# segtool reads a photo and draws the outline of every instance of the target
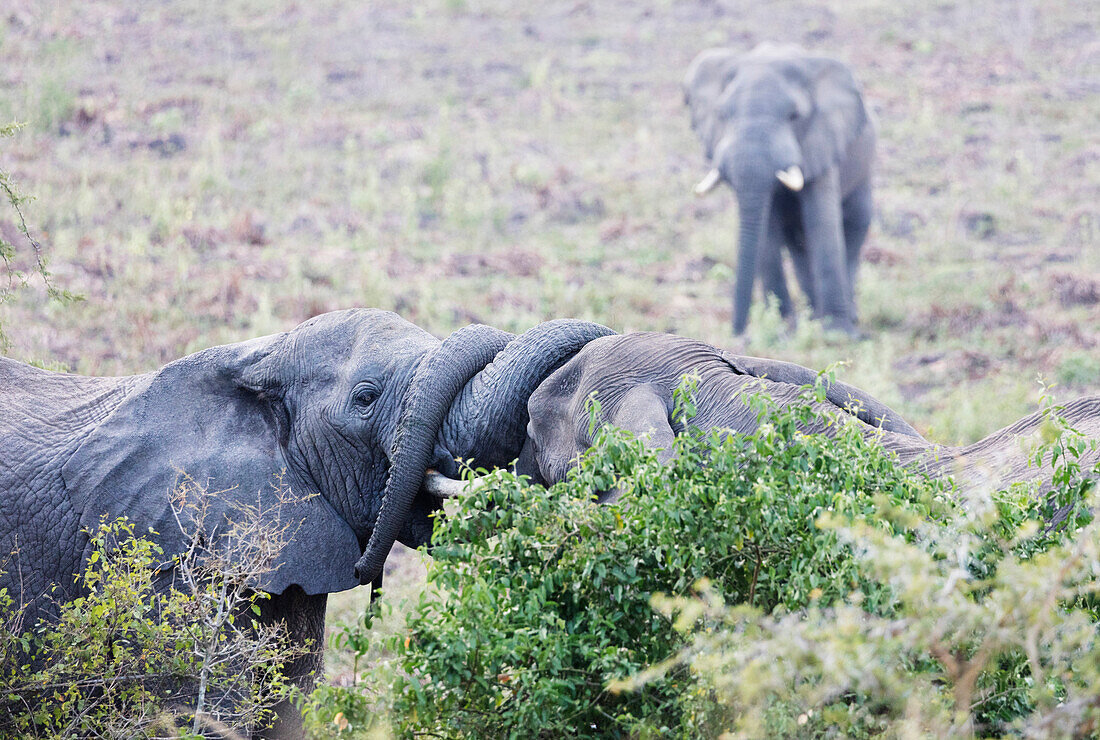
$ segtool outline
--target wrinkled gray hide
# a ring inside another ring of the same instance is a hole
[[[210,532],[241,505],[260,506],[274,522],[288,524],[291,535],[276,571],[256,586],[275,595],[262,603],[262,619],[285,621],[296,640],[311,640],[316,650],[287,670],[303,686],[320,664],[326,594],[378,579],[394,539],[413,547],[428,543],[440,501],[423,487],[428,467],[455,474],[456,458],[491,467],[512,461],[523,443],[527,401],[532,389],[591,339],[611,333],[608,328],[575,320],[547,321],[519,337],[483,325],[464,327],[442,342],[389,312],[361,309],[320,315],[287,333],[202,351],[149,374],[124,378],[92,378],[47,372],[0,357],[0,563],[9,552],[0,585],[30,605],[27,621],[52,613],[48,590],[61,601],[78,595],[72,579],[88,556],[88,536],[81,530],[98,525],[101,515],[130,517],[139,533],[154,529],[168,557],[186,547],[169,498],[184,474],[215,494],[205,525]],[[292,737],[300,733],[295,713],[283,707],[284,721],[269,733]]]
[[[101,515],[129,517],[138,532],[154,529],[167,556],[181,552],[187,542],[173,515],[169,497],[184,473],[214,493],[206,529],[216,526],[240,504],[259,505],[273,520],[292,525],[279,567],[258,587],[275,595],[263,606],[266,619],[284,619],[297,640],[312,640],[317,651],[288,669],[303,682],[320,663],[326,594],[357,586],[354,566],[371,532],[386,482],[396,423],[408,383],[420,360],[440,346],[434,337],[391,313],[364,309],[323,314],[286,333],[201,351],[148,374],[115,379],[52,373],[0,357],[0,561],[9,553],[0,585],[31,606],[27,620],[51,614],[47,591],[56,584],[52,598],[65,600],[77,596],[73,578],[88,555],[88,536],[81,530],[98,526]],[[429,514],[439,503],[421,496],[400,531],[400,538],[416,546],[430,537]],[[291,492],[289,499],[275,487],[280,480]]]
[[[737,194],[740,219],[739,249],[733,303],[733,329],[737,335],[745,331],[755,278],[759,275],[768,294],[775,296],[784,317],[792,318],[792,303],[784,275],[781,250],[789,248],[797,278],[815,313],[830,327],[855,335],[857,322],[854,289],[860,255],[872,214],[871,171],[877,137],[858,87],[849,69],[836,60],[809,54],[796,47],[762,44],[747,54],[721,47],[701,52],[690,65],[684,83],[685,99],[711,171],[695,191],[701,195],[725,181]]]
[[[673,392],[685,374],[693,373],[701,377],[696,392],[697,414],[690,423],[702,429],[722,428],[749,434],[757,428],[757,417],[743,396],[761,389],[782,405],[798,398],[803,385],[814,382],[815,372],[791,363],[733,355],[695,340],[666,334],[640,333],[603,338],[592,342],[548,378],[530,395],[528,438],[517,464],[517,471],[547,485],[564,480],[579,454],[592,445],[586,401],[593,394],[600,400],[602,421],[647,437],[649,446],[663,449],[665,458],[674,435],[684,430],[672,419]],[[939,446],[927,441],[893,411],[864,392],[837,381],[827,388],[827,401],[819,410],[851,417],[887,449],[896,452],[903,463],[916,463],[933,474],[953,474],[963,484],[1034,479],[1050,473],[1050,469],[1030,467],[1020,439],[1035,434],[1043,418],[1036,413],[971,445],[960,447]],[[1100,439],[1100,397],[1084,397],[1065,405],[1063,416],[1084,435]],[[1100,451],[1089,451],[1082,462],[1088,467],[1100,462]],[[819,426],[805,431],[830,433],[832,427]]]

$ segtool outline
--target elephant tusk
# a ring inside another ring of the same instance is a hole
[[[778,180],[789,189],[794,192],[798,192],[803,189],[805,182],[803,173],[799,166],[793,165],[785,170],[780,170],[775,173]]]
[[[474,491],[484,486],[485,482],[479,479],[468,481],[450,478],[434,470],[429,469],[426,474],[423,486],[424,490],[436,498],[443,499],[453,498],[467,491]]]
[[[707,173],[701,181],[694,186],[693,191],[697,196],[704,196],[717,186],[721,179],[721,174],[717,168],[713,168]]]

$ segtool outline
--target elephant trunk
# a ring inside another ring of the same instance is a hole
[[[436,455],[435,444],[442,424],[457,395],[474,375],[483,369],[507,344],[514,335],[483,325],[471,325],[452,333],[432,354],[419,365],[411,382],[394,440],[388,479],[378,516],[365,551],[355,566],[356,574],[362,584],[373,582],[380,575],[389,552],[407,520],[414,500],[424,481],[426,470]]]
[[[764,241],[774,188],[772,184],[774,180],[769,174],[769,179],[750,185],[740,186],[735,184],[739,210],[739,248],[733,300],[733,328],[735,335],[743,334],[746,329],[757,269],[758,253]]]
[[[866,392],[840,381],[825,382],[826,399],[838,408],[850,411],[857,418],[870,426],[923,441],[923,437],[895,411]],[[797,364],[764,358],[736,355],[723,351],[722,356],[734,371],[740,374],[769,379],[775,382],[798,386],[815,385],[820,378],[817,372]]]
[[[793,130],[789,125],[776,125],[774,119],[766,115],[756,115],[743,122],[734,133],[722,140],[716,148],[714,160],[716,168],[737,194],[739,213],[739,249],[733,301],[733,328],[735,334],[742,335],[747,325],[748,315],[761,249],[770,247],[765,242],[769,227],[768,221],[777,188],[783,187],[792,192],[800,192],[805,185],[801,151]]]
[[[519,455],[524,445],[528,420],[527,403],[530,396],[541,382],[592,340],[616,333],[602,325],[571,319],[563,319],[541,323],[511,341],[503,351],[468,383],[455,400],[441,428],[441,446],[452,453],[448,460],[438,460],[437,468],[446,475],[457,478],[459,470],[454,458],[471,459],[474,467],[494,468],[508,465]]]

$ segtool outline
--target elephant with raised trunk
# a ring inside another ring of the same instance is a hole
[[[520,338],[487,326],[467,326],[441,341],[389,312],[359,309],[320,315],[283,334],[203,350],[148,374],[125,377],[89,377],[49,372],[0,357],[0,586],[28,607],[27,620],[50,616],[55,602],[79,596],[74,580],[90,555],[88,528],[95,529],[102,515],[129,517],[138,533],[153,528],[168,559],[188,547],[169,496],[183,473],[212,492],[203,524],[211,535],[241,507],[259,507],[289,527],[277,568],[255,586],[273,596],[264,602],[263,620],[283,620],[293,640],[312,643],[313,651],[286,670],[303,687],[320,664],[327,594],[381,579],[382,565],[395,539],[413,547],[428,543],[440,501],[424,482],[430,466],[453,474],[457,456],[494,465],[496,448],[477,430],[494,429],[494,440],[525,434],[527,398],[538,383],[592,339],[611,333],[603,327],[574,321],[552,322]],[[296,737],[298,716],[288,707],[280,707],[281,723],[268,734]]]
[[[857,321],[854,291],[860,254],[872,216],[871,173],[877,134],[850,69],[834,59],[810,55],[795,47],[763,44],[746,54],[723,48],[705,50],[692,61],[684,82],[685,100],[690,109],[692,125],[701,140],[711,169],[694,190],[702,196],[724,181],[736,192],[740,217],[739,249],[733,300],[733,330],[737,335],[745,332],[755,279],[759,274],[767,294],[775,295],[782,315],[791,320],[794,312],[783,269],[782,246],[789,248],[797,279],[814,312],[829,327],[855,336]]]
[[[673,392],[687,373],[699,377],[695,395],[697,414],[689,423],[702,429],[720,428],[751,434],[758,426],[757,414],[749,405],[747,395],[763,390],[779,404],[788,404],[800,398],[803,386],[816,382],[816,372],[792,363],[734,355],[695,340],[668,334],[639,333],[596,339],[541,383],[529,399],[527,437],[515,470],[547,485],[564,480],[579,455],[591,446],[595,431],[591,426],[586,402],[594,395],[600,402],[601,421],[644,436],[650,446],[661,449],[658,458],[671,456],[673,437],[684,429],[673,417]],[[863,391],[836,381],[827,387],[826,402],[817,407],[828,415],[851,418],[868,434],[878,438],[885,449],[895,452],[902,464],[915,464],[933,475],[953,474],[961,485],[1049,478],[1050,468],[1031,466],[1019,439],[1035,435],[1045,417],[1037,412],[972,444],[953,448],[930,443],[893,411]],[[1100,397],[1092,396],[1071,401],[1060,413],[1087,438],[1100,439]],[[1083,470],[1100,463],[1100,449],[1087,450],[1081,461]],[[830,433],[836,427],[822,424],[804,431]]]

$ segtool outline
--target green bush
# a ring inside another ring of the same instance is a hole
[[[851,427],[841,428],[836,439],[801,434],[796,428],[812,414],[808,406],[770,408],[763,397],[755,399],[766,419],[758,435],[687,435],[678,439],[676,459],[663,467],[637,440],[604,431],[571,480],[546,491],[500,472],[490,487],[466,497],[460,510],[437,528],[428,588],[409,624],[411,635],[402,659],[404,677],[395,700],[395,719],[403,732],[524,737],[542,734],[617,737],[626,734],[710,734],[710,693],[689,671],[674,668],[635,692],[609,692],[608,685],[671,657],[685,645],[684,638],[649,602],[653,594],[687,595],[702,578],[732,601],[754,605],[766,613],[800,608],[811,600],[828,604],[858,588],[877,606],[887,610],[893,598],[888,589],[864,576],[849,544],[815,524],[825,511],[850,518],[868,517],[885,501],[911,512],[914,518],[947,516],[951,508],[944,486],[898,468]],[[617,487],[623,494],[617,505],[592,506],[591,494]],[[905,528],[882,519],[889,532],[904,535]]]
[[[990,734],[1068,714],[1079,728],[1092,716],[1085,690],[1100,686],[1090,592],[1097,539],[1081,494],[1089,489],[1067,455],[1060,460],[1062,502],[1072,504],[1061,530],[1039,524],[1051,509],[1022,484],[964,496],[949,484],[902,468],[854,426],[841,424],[832,438],[797,431],[814,414],[808,403],[781,409],[756,397],[763,423],[755,435],[696,433],[678,438],[675,459],[664,465],[628,435],[604,431],[570,480],[545,491],[504,472],[493,473],[490,485],[463,498],[458,511],[437,526],[428,586],[409,622],[408,638],[393,645],[399,655],[391,719],[399,735],[440,737],[715,737],[727,730],[739,737],[888,736],[945,732]],[[592,494],[615,487],[623,493],[617,504],[594,506]],[[1052,444],[1064,453],[1081,444],[1059,429]],[[690,416],[690,394],[681,393],[679,407]]]
[[[247,587],[263,570],[225,566],[223,554],[239,564],[255,565],[269,558],[253,550],[253,559],[205,547],[197,540],[189,552],[174,560],[175,587],[169,590],[157,581],[165,560],[159,546],[146,537],[135,536],[133,525],[124,519],[103,522],[91,536],[91,556],[78,579],[86,594],[58,605],[58,615],[33,625],[22,624],[23,611],[3,588],[0,593],[0,737],[105,737],[126,738],[230,736],[231,730],[259,725],[270,719],[272,707],[290,692],[280,666],[302,654],[299,647],[288,644],[282,625],[256,625],[251,618],[261,596]]]
[[[20,193],[11,175],[0,167],[0,200],[4,200],[13,212],[19,232],[33,251],[33,261],[27,260],[32,266],[30,275],[16,267],[17,248],[0,234],[0,306],[14,298],[17,290],[27,286],[32,274],[40,275],[50,299],[64,304],[81,299],[81,296],[56,288],[47,269],[42,246],[32,235],[26,223],[22,208],[31,198]],[[14,136],[23,124],[0,124],[0,139]],[[10,341],[0,316],[0,353],[7,349]]]

